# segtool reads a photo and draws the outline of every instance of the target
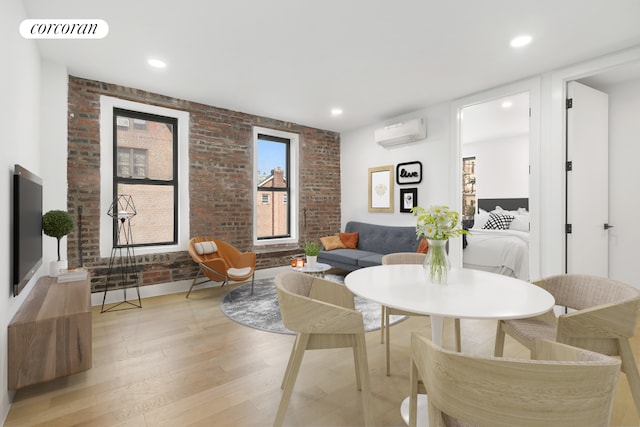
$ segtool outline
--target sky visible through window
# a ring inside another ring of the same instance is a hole
[[[285,177],[286,175],[286,144],[278,142],[269,141],[258,139],[258,176],[268,176],[274,168],[279,167],[285,171]]]

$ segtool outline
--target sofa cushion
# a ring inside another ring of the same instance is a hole
[[[358,260],[358,266],[362,268],[380,265],[382,264],[382,259],[383,255],[381,254],[370,254],[372,255],[365,256],[359,259]]]
[[[356,249],[335,249],[335,250],[324,252],[322,252],[322,262],[326,262],[330,264],[332,261],[355,266],[359,266],[359,261],[360,259],[369,257],[377,254],[370,252],[360,250]]]

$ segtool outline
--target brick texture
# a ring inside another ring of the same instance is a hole
[[[68,107],[68,210],[77,221],[81,212],[82,226],[68,235],[67,257],[71,268],[80,265],[81,249],[83,265],[92,272],[92,291],[98,292],[113,284],[106,281],[109,259],[100,257],[99,248],[99,219],[106,212],[100,212],[100,139],[99,134],[100,95],[105,95],[190,112],[189,143],[190,187],[190,236],[208,235],[227,241],[244,251],[252,250],[253,214],[253,159],[252,126],[259,126],[300,134],[300,224],[301,244],[297,247],[272,248],[258,252],[257,268],[264,268],[287,265],[292,255],[301,253],[302,242],[337,233],[340,229],[340,137],[338,133],[224,109],[121,86],[69,76]],[[136,256],[139,286],[143,286],[194,278],[198,270],[186,251]]]

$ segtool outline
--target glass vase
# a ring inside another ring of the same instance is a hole
[[[447,252],[447,240],[436,240],[428,239],[429,246],[427,252],[423,265],[426,273],[428,283],[439,284],[447,284],[448,273],[451,268],[451,264]]]

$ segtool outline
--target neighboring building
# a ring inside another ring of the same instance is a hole
[[[278,236],[285,236],[289,234],[288,225],[287,193],[286,178],[282,169],[277,167],[271,171],[271,175],[261,180],[258,189],[256,201],[257,207],[257,234],[259,238]],[[279,191],[273,189],[283,189]]]

